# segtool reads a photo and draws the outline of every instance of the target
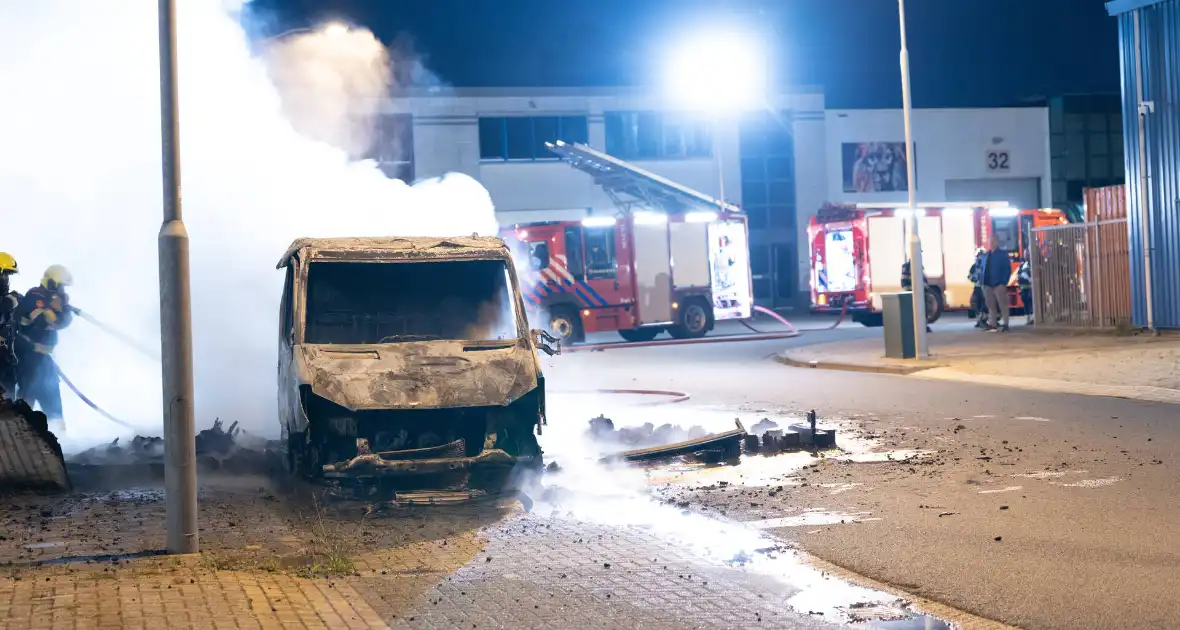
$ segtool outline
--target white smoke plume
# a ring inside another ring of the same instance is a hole
[[[284,105],[261,58],[253,57],[237,17],[238,0],[187,0],[178,3],[180,105],[183,201],[191,242],[198,426],[208,426],[217,416],[264,435],[277,435],[276,404],[277,325],[281,275],[274,265],[296,237],[493,234],[497,228],[489,195],[477,182],[463,175],[450,175],[413,188],[384,176],[373,163],[349,161],[348,150],[299,134],[285,115]],[[62,263],[73,271],[72,303],[154,346],[159,341],[157,236],[161,217],[158,44],[155,3],[41,0],[0,4],[0,180],[0,250],[14,253],[24,270],[15,283],[21,291],[36,284],[48,264]],[[63,370],[89,397],[116,416],[158,432],[161,418],[160,366],[78,319],[63,335],[56,356]],[[68,449],[125,433],[84,406],[63,384]],[[374,48],[366,43],[358,72],[371,73]]]
[[[283,95],[283,111],[296,130],[307,137],[325,142],[344,150],[353,158],[364,157],[372,143],[374,126],[382,97],[389,92],[392,75],[389,55],[383,44],[368,30],[348,28],[341,24],[330,24],[317,30],[279,38],[266,47],[265,56],[270,76]]]

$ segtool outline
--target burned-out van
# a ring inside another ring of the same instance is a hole
[[[545,386],[537,350],[553,354],[560,351],[545,334],[528,330],[520,290],[508,249],[499,237],[298,239],[289,247],[278,266],[286,275],[280,310],[279,411],[289,470],[304,477],[373,482],[399,490],[465,488],[501,478],[517,466],[540,466],[542,454],[536,438],[545,422]]]

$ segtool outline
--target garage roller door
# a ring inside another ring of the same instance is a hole
[[[954,202],[1006,202],[1015,208],[1026,209],[1034,209],[1041,208],[1040,178],[988,178],[977,179],[947,180],[945,184],[946,200]]]

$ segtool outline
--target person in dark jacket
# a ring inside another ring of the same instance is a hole
[[[18,396],[31,405],[37,404],[50,421],[52,430],[57,426],[58,430],[64,429],[62,406],[57,368],[52,356],[58,340],[58,331],[70,326],[73,314],[65,288],[73,283],[70,273],[61,265],[53,265],[47,269],[40,285],[29,290],[21,300],[17,308],[18,328],[16,347],[18,362],[17,379]]]
[[[1007,251],[1001,248],[998,237],[993,233],[989,239],[989,249],[983,257],[980,281],[988,307],[988,331],[1008,332],[1009,327],[1009,317],[1008,284],[1012,274],[1011,260]]]
[[[14,256],[0,251],[0,397],[16,398],[16,371],[17,363],[15,351],[16,323],[16,311],[21,297],[11,289],[11,277],[20,271]]]
[[[987,318],[988,310],[981,283],[983,262],[987,251],[984,247],[979,247],[976,252],[975,259],[969,270],[969,280],[973,285],[973,290],[970,302],[970,308],[976,316],[975,328],[987,329]]]

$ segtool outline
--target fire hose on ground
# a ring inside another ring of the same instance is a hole
[[[158,361],[161,357],[130,336],[104,323],[78,308],[70,306],[71,312],[124,344],[153,359]],[[52,364],[62,382],[85,404],[97,413],[109,421],[127,429],[136,430],[135,426],[116,417],[100,407],[87,396],[70,380],[57,363],[50,358]]]
[[[750,335],[732,335],[687,339],[676,339],[652,341],[603,343],[599,344],[586,344],[563,348],[563,352],[569,353],[610,349],[615,348],[630,348],[731,342],[744,341],[762,341],[791,338],[796,337],[805,332],[815,332],[835,329],[842,323],[847,313],[849,304],[845,303],[836,321],[827,327],[797,329],[785,318],[773,311],[759,306],[753,306],[753,310],[768,316],[785,326],[789,330],[781,332],[770,332],[758,330],[742,319],[737,321],[756,334]]]

